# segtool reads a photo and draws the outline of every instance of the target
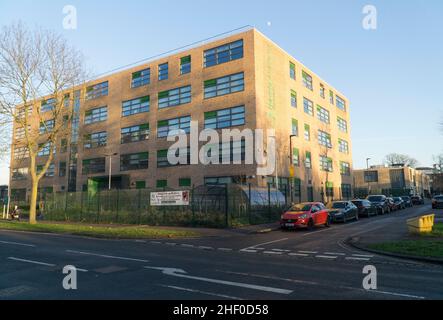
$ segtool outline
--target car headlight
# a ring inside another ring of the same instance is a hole
[[[304,215],[299,216],[299,219],[306,219],[308,217],[307,214],[302,214]]]

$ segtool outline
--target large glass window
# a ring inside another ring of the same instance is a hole
[[[308,114],[309,115],[313,116],[314,115],[313,106],[313,102],[310,100],[306,98],[303,98],[304,112]]]
[[[297,148],[293,148],[293,156],[292,163],[293,165],[298,167],[300,164],[300,158],[299,149]]]
[[[336,96],[336,106],[341,110],[346,111],[346,102],[342,98],[337,95]]]
[[[341,186],[342,192],[342,197],[345,199],[351,199],[352,197],[352,186],[349,184],[342,184],[342,188]]]
[[[182,57],[180,60],[180,73],[181,75],[186,74],[191,72],[191,56],[189,55],[190,56]]]
[[[50,164],[46,171],[44,175],[44,177],[54,177],[55,175],[55,164]],[[43,171],[44,165],[37,165],[36,168],[37,174],[39,174]]]
[[[340,162],[340,169],[341,175],[350,176],[351,172],[350,168],[350,164],[347,162]]]
[[[134,88],[150,84],[151,70],[152,69],[148,68],[143,70],[132,73],[131,87]]]
[[[324,99],[325,97],[325,88],[323,84],[320,84],[320,92],[319,90],[320,97]]]
[[[297,93],[295,91],[291,90],[291,97],[290,95],[291,101],[291,107],[297,108]]]
[[[317,118],[324,123],[329,124],[330,122],[330,115],[329,111],[322,107],[318,105],[317,106]]]
[[[320,156],[320,169],[323,171],[332,172],[333,170],[333,162],[331,158],[324,156]]]
[[[102,107],[89,110],[85,112],[85,116],[84,123],[86,124],[90,124],[107,120],[107,106]]]
[[[39,132],[40,134],[44,134],[52,132],[54,128],[55,124],[55,120],[51,119],[53,120],[48,120],[40,123]]]
[[[347,128],[347,121],[339,117],[337,117],[337,122],[339,130],[343,132],[347,133],[348,129]]]
[[[103,158],[87,159],[83,160],[82,165],[82,174],[85,175],[90,174],[101,173],[105,172],[105,163],[106,161],[104,157]]]
[[[147,124],[143,124],[135,126],[124,128],[121,129],[121,143],[123,144],[128,143],[137,142],[149,139],[149,135],[150,131],[148,122]]]
[[[29,168],[25,167],[21,168],[12,169],[12,180],[23,180],[27,179],[29,172]]]
[[[238,41],[234,42],[214,48],[204,51],[204,67],[210,67],[216,65],[243,58],[243,39]]]
[[[40,144],[39,146],[39,150],[37,154],[38,157],[49,156],[50,154],[51,144],[52,143],[48,142],[45,144]],[[55,147],[53,150],[53,153],[55,153]]]
[[[204,81],[204,97],[205,99],[237,92],[244,90],[244,73],[240,73],[231,75],[215,79]]]
[[[364,181],[368,183],[369,182],[378,182],[378,171],[365,171],[364,174]]]
[[[127,101],[122,102],[122,116],[125,117],[136,114],[141,113],[149,112],[150,108],[150,96],[147,96],[143,97]]]
[[[190,131],[190,126],[191,118],[190,116],[187,116],[183,117],[166,120],[164,120],[158,121],[157,136],[159,138],[163,138],[168,136],[169,135],[177,135],[179,134],[179,130],[183,130],[187,133],[191,132]]]
[[[212,150],[217,150],[219,158],[219,163],[236,163],[245,160],[245,141],[243,138],[242,140],[232,141],[224,143],[220,142],[218,145],[218,151],[217,149],[217,145],[205,145],[206,150],[205,155],[206,160],[209,162],[212,155]]]
[[[312,167],[312,156],[311,152],[306,152],[305,157],[305,168],[311,169]]]
[[[190,147],[189,147],[182,149],[170,150],[164,149],[166,150],[158,150],[157,153],[157,166],[158,168],[175,166],[184,165],[189,165],[190,163]],[[186,163],[179,163],[174,165],[169,162],[168,157],[168,153],[174,154],[175,151],[175,157],[179,157],[180,155],[185,153],[187,158],[186,159]]]
[[[17,160],[24,159],[29,157],[29,151],[27,147],[15,147],[14,150],[14,159]]]
[[[245,106],[240,106],[238,107],[231,108],[215,111],[207,112],[206,111],[204,115],[205,119],[205,128],[218,129],[236,126],[245,125]]]
[[[313,89],[313,83],[312,76],[310,75],[304,71],[302,73],[302,79],[303,85],[307,88],[312,91]]]
[[[107,145],[107,132],[96,132],[98,133],[86,134],[84,137],[84,149],[91,149],[101,147],[103,147]]]
[[[296,80],[296,67],[294,63],[290,62],[289,65],[290,78],[294,80]]]
[[[159,109],[176,106],[183,104],[190,103],[191,101],[191,86],[187,86],[179,88],[161,92],[158,94],[159,104]]]
[[[139,153],[131,154],[121,155],[120,160],[120,171],[124,171],[137,170],[147,169],[149,161],[148,160],[149,156],[148,152],[141,152],[143,153]]]
[[[298,124],[298,120],[294,119],[292,119],[292,135],[298,136],[299,135]]]
[[[42,113],[52,111],[54,110],[56,102],[55,98],[51,98],[47,100],[43,100],[41,103],[41,107],[40,110]]]
[[[348,154],[349,152],[349,146],[347,141],[340,139],[339,140],[339,151],[342,153]]]
[[[330,148],[332,148],[331,135],[323,131],[319,130],[318,133],[318,141],[320,145]]]
[[[86,88],[86,100],[90,100],[98,98],[103,96],[107,96],[108,94],[108,81],[106,81],[101,83],[90,86]]]
[[[59,162],[59,177],[65,177],[67,173],[67,163],[65,162]]]
[[[160,64],[158,67],[158,80],[160,81],[169,79],[168,78],[169,67],[168,63],[163,63],[165,64]]]
[[[306,141],[310,141],[310,126],[307,124],[305,124],[304,129],[304,137]]]

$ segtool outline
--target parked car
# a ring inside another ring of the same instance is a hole
[[[323,203],[317,202],[308,202],[304,203],[292,205],[290,209],[284,213],[281,217],[280,225],[282,229],[290,229],[303,228],[312,229],[316,226],[325,226],[329,228],[331,220],[328,210]]]
[[[328,205],[329,213],[330,216],[332,221],[335,222],[341,221],[341,222],[345,223],[350,220],[357,220],[359,219],[358,210],[356,206],[350,201],[334,201]]]
[[[433,197],[432,202],[432,209],[434,209],[443,208],[443,195],[437,195]]]
[[[413,205],[412,206],[412,201],[410,197],[408,196],[403,196],[401,197],[404,202],[405,202],[405,206],[408,207],[412,207]]]
[[[357,207],[359,216],[360,217],[364,216],[369,217],[373,215],[377,215],[377,211],[375,206],[373,206],[371,202],[367,200],[357,199],[350,201]]]
[[[420,196],[414,196],[412,197],[411,198],[412,204],[415,205],[424,205],[424,199]]]
[[[399,210],[399,209],[398,205],[397,205],[392,197],[387,197],[388,203],[390,207],[390,212],[392,212],[398,210]]]
[[[394,197],[393,199],[397,207],[397,210],[402,210],[406,208],[406,207],[405,203],[401,197]]]
[[[382,195],[372,195],[367,197],[367,200],[371,202],[371,204],[375,207],[378,214],[382,214],[389,213],[391,210],[391,208],[388,201],[386,196]]]

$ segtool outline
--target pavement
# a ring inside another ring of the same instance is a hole
[[[320,228],[313,231],[298,231],[290,232],[276,231],[261,233],[239,230],[218,230],[213,234],[199,238],[166,240],[107,240],[61,235],[38,234],[22,232],[0,231],[0,299],[145,299],[192,300],[199,299],[256,300],[343,299],[443,299],[443,266],[388,257],[361,251],[345,244],[346,238],[360,236],[385,237],[409,218],[431,212],[430,205],[407,209],[389,215],[373,217],[346,224],[337,224],[329,228]],[[69,265],[77,268],[77,290],[65,290],[62,285],[65,275],[62,268]],[[367,290],[363,289],[364,268],[369,265],[377,269],[377,290]]]

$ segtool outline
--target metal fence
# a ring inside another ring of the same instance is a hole
[[[190,204],[186,206],[151,206],[151,192],[174,191],[173,189],[139,189],[98,191],[94,193],[88,192],[64,192],[48,193],[42,196],[38,202],[39,209],[43,214],[43,219],[51,221],[80,222],[104,224],[132,224],[162,226],[180,226],[211,227],[220,228],[245,225],[252,225],[278,221],[281,214],[288,206],[288,195],[269,186],[265,188],[256,188],[234,184],[212,186],[206,185],[189,188],[190,196]],[[30,205],[12,200],[12,205],[19,205],[22,209],[22,217],[26,218]],[[179,190],[184,191],[186,187]]]

